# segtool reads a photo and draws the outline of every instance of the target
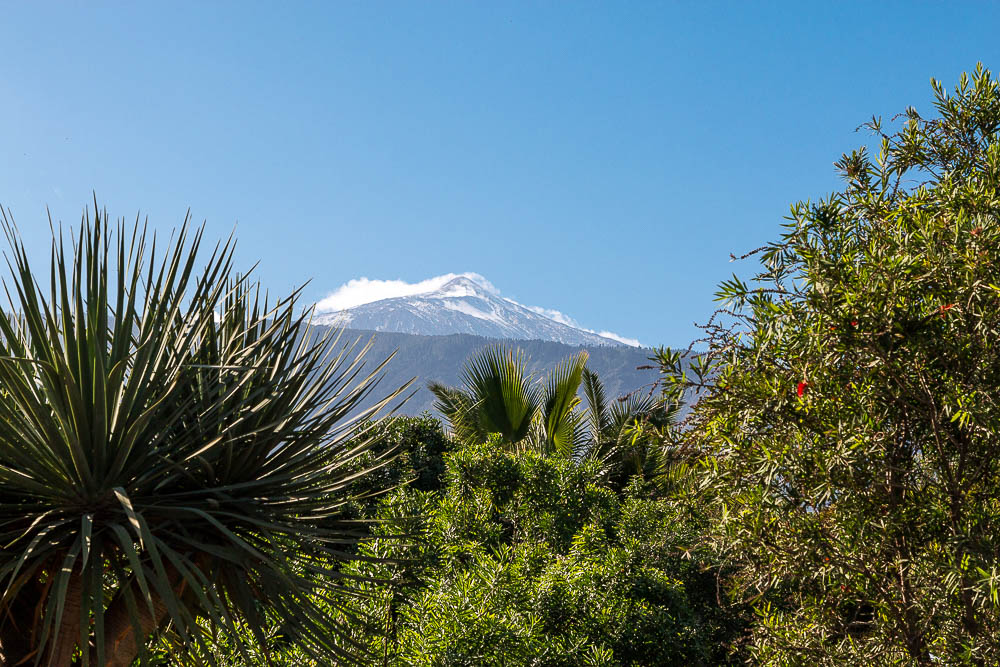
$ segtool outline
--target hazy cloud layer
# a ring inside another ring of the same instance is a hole
[[[385,299],[423,294],[438,290],[448,282],[461,276],[473,281],[494,295],[501,296],[499,290],[482,275],[471,272],[464,273],[450,273],[413,283],[400,280],[381,280],[364,277],[353,279],[342,285],[316,304],[316,313],[326,313],[338,311]],[[624,337],[609,331],[597,331],[583,327],[572,318],[557,310],[523,304],[504,297],[500,298],[522,306],[532,311],[561,323],[635,347],[642,346],[637,339]]]

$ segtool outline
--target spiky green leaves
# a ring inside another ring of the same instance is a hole
[[[338,516],[355,470],[350,464],[366,445],[349,445],[343,420],[374,388],[380,370],[364,367],[364,349],[311,331],[305,314],[295,314],[296,294],[271,306],[242,278],[232,277],[232,239],[215,247],[200,271],[198,261],[203,232],[184,225],[163,251],[141,225],[110,225],[96,206],[68,248],[56,233],[44,292],[7,213],[2,223],[11,247],[8,307],[0,312],[0,643],[6,661],[62,665],[76,652],[85,664],[123,664],[145,656],[149,636],[168,625],[182,643],[207,643],[204,626],[226,631],[244,623],[254,635],[262,630],[261,611],[271,609],[287,618],[287,630],[317,656],[352,661],[351,646],[337,641],[336,605],[318,605],[333,589],[316,594],[362,532]]]

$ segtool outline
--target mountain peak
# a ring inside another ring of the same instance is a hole
[[[621,346],[623,342],[572,325],[564,320],[555,319],[539,309],[532,309],[502,296],[490,282],[477,274],[449,274],[400,288],[392,284],[397,294],[318,315],[315,321],[319,324],[332,324],[359,329],[428,335],[470,334],[501,339],[540,340],[583,346]],[[383,286],[388,282],[362,280],[362,287]]]
[[[482,284],[466,276],[460,275],[450,280],[437,289],[427,294],[427,296],[434,296],[440,298],[457,298],[469,296],[473,296],[483,298],[493,296],[493,293]]]

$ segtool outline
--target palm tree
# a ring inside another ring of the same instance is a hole
[[[548,375],[544,383],[538,383],[527,372],[523,353],[495,343],[468,360],[463,375],[463,388],[455,388],[432,382],[428,387],[437,397],[436,407],[448,422],[455,437],[464,443],[482,443],[493,434],[509,446],[522,445],[567,457],[597,460],[610,485],[621,489],[634,474],[651,480],[661,474],[662,431],[676,419],[681,403],[648,393],[634,392],[615,400],[609,400],[602,382],[596,373],[586,367],[587,352],[562,360]]]
[[[359,649],[345,642],[330,576],[362,531],[339,517],[354,471],[351,464],[368,446],[352,439],[345,418],[376,386],[381,365],[369,371],[363,358],[367,348],[310,332],[307,313],[295,314],[297,293],[271,304],[242,277],[232,277],[233,240],[214,246],[202,271],[195,271],[204,229],[191,230],[187,219],[163,253],[141,223],[110,225],[96,204],[67,250],[62,232],[54,232],[47,290],[38,282],[11,217],[2,208],[2,226],[11,247],[9,307],[0,310],[0,651],[3,664],[122,665],[148,661],[148,642],[168,626],[180,645],[197,646],[210,655],[207,629],[228,634],[232,641],[263,640],[266,612],[281,614],[291,635],[324,663],[358,661]],[[360,415],[369,416],[399,394],[394,392]]]
[[[498,343],[488,346],[467,361],[462,376],[463,388],[453,388],[432,381],[428,386],[437,398],[435,406],[448,422],[455,438],[463,442],[483,442],[493,435],[498,435],[501,441],[511,446],[526,442],[545,451],[555,451],[569,455],[579,441],[578,390],[587,358],[586,351],[562,361],[549,376],[544,386],[537,383],[527,370],[523,352]]]
[[[680,402],[667,400],[652,393],[634,391],[614,401],[608,401],[603,384],[597,374],[585,368],[582,380],[583,392],[586,403],[586,436],[580,454],[585,458],[597,460],[613,486],[622,487],[633,474],[649,479],[659,474],[662,429],[676,420],[680,409]]]
[[[578,393],[583,375],[586,371],[586,363],[589,357],[585,350],[576,355],[563,360],[550,373],[546,382],[543,397],[542,419],[544,438],[543,443],[545,451],[554,452],[567,457],[573,454],[582,443],[582,416],[576,411],[580,401]]]

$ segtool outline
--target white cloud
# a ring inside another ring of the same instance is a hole
[[[467,278],[494,294],[499,294],[498,290],[482,276],[475,273],[468,272],[459,274],[450,273],[413,283],[400,280],[374,280],[364,277],[353,279],[342,285],[317,303],[315,308],[318,313],[332,312],[346,309],[384,299],[415,295],[435,291],[454,278],[461,277]]]
[[[467,278],[494,295],[500,296],[499,290],[482,275],[471,272],[464,273],[449,273],[412,283],[401,280],[375,280],[364,277],[353,279],[339,287],[316,304],[316,313],[330,313],[385,299],[422,294],[435,291],[453,279],[460,277]],[[565,325],[602,336],[633,347],[642,347],[637,339],[624,337],[609,331],[597,331],[583,327],[577,321],[558,310],[525,305],[502,296],[506,300]]]

